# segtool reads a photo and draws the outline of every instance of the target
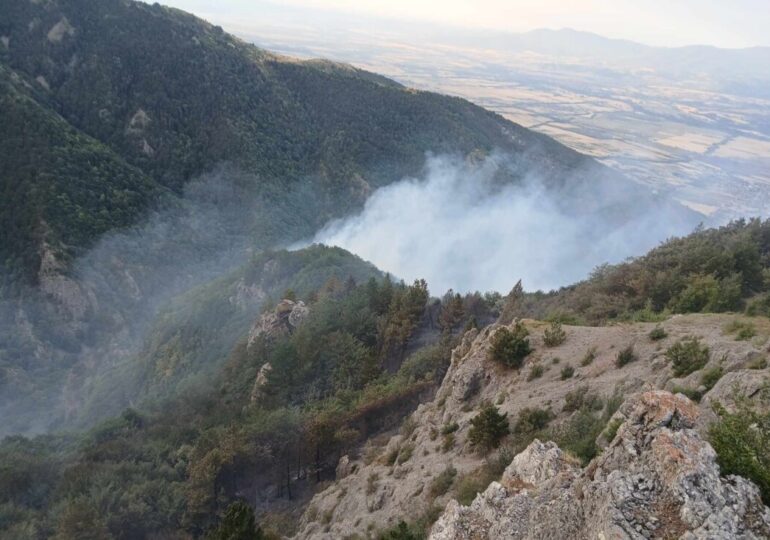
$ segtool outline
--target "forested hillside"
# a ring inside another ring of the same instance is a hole
[[[83,435],[53,435],[34,438],[8,437],[0,446],[0,533],[22,538],[62,537],[124,538],[202,536],[218,525],[219,518],[234,500],[243,497],[266,510],[282,505],[288,511],[296,511],[320,482],[331,479],[338,457],[376,434],[399,425],[401,418],[437,387],[447,367],[454,334],[475,317],[484,318],[495,312],[498,297],[449,297],[442,303],[430,302],[425,282],[408,285],[374,277],[363,281],[333,277],[320,287],[310,290],[311,281],[295,278],[285,295],[306,300],[309,313],[292,332],[270,325],[273,331],[253,336],[240,335],[224,366],[177,397],[148,404],[141,410],[130,409]],[[409,354],[408,344],[422,332],[438,331],[434,344]],[[272,308],[262,318],[269,322]],[[395,365],[393,373],[382,366]]]
[[[280,204],[294,192],[306,190],[314,195],[289,209],[297,214],[290,230],[260,232],[260,244],[311,233],[326,220],[359,206],[372,189],[421,170],[426,152],[441,153],[506,150],[535,163],[540,173],[553,180],[580,166],[591,166],[587,158],[462,100],[406,89],[387,79],[345,66],[323,61],[300,62],[261,51],[184,12],[155,5],[119,0],[56,0],[48,2],[0,1],[0,67],[5,135],[0,153],[0,191],[21,206],[3,204],[0,211],[4,232],[0,246],[0,261],[6,271],[34,281],[39,270],[43,240],[61,256],[77,255],[107,229],[126,226],[163,193],[161,186],[179,195],[187,181],[226,163],[251,176],[252,194]]]
[[[380,76],[328,61],[299,61],[262,51],[189,14],[155,4],[120,0],[54,0],[50,1],[0,0],[0,115],[6,135],[0,139],[0,372],[0,412],[13,420],[2,431],[38,431],[62,420],[82,425],[129,402],[174,391],[182,380],[200,378],[215,369],[264,298],[255,298],[247,311],[226,314],[211,331],[218,339],[203,339],[198,331],[208,309],[223,309],[223,299],[197,302],[243,269],[260,253],[311,237],[327,221],[358,209],[375,189],[422,171],[427,154],[450,154],[483,166],[483,156],[499,156],[493,178],[499,185],[535,180],[551,191],[565,212],[595,217],[609,228],[645,214],[644,202],[657,205],[655,196],[578,153],[463,100],[407,88]],[[677,223],[689,223],[693,217],[681,207],[660,201],[660,211]],[[160,377],[145,365],[174,364],[173,375]],[[199,309],[192,317],[187,298]],[[114,389],[120,399],[104,399]],[[132,377],[123,382],[115,373]]]
[[[179,10],[129,0],[0,0],[0,538],[24,539],[234,538],[232,530],[247,531],[245,538],[356,531],[369,538],[418,539],[442,510],[435,503],[450,493],[468,502],[502,472],[508,449],[548,436],[586,462],[600,452],[597,439],[621,425],[612,422],[627,389],[667,385],[697,400],[743,370],[741,381],[758,396],[765,384],[770,315],[770,221],[740,221],[667,241],[644,256],[598,268],[585,281],[554,291],[526,291],[520,282],[507,296],[487,291],[432,291],[423,279],[407,283],[338,247],[307,244],[317,231],[334,218],[349,217],[377,190],[404,179],[417,185],[431,154],[467,166],[460,175],[469,189],[471,212],[484,212],[477,197],[517,197],[514,184],[558,216],[576,218],[586,231],[578,249],[608,234],[617,243],[627,237],[613,232],[659,226],[656,231],[690,231],[699,216],[612,172],[592,159],[461,99],[414,90],[378,75],[325,60],[300,61],[261,50]],[[715,439],[725,471],[743,474],[769,493],[766,417],[714,408]],[[520,233],[571,226],[572,219],[532,219],[551,215],[518,210],[523,216]],[[689,333],[691,321],[706,321],[713,354]],[[495,226],[473,230],[473,242],[501,243]],[[477,270],[473,257],[452,251],[453,263]],[[602,397],[571,381],[602,382]],[[731,313],[681,318],[664,328],[677,313]],[[737,458],[724,441],[742,437]],[[332,483],[347,475],[349,492]]]
[[[130,225],[139,213],[164,192],[160,186],[105,145],[75,128],[42,101],[44,89],[35,90],[6,66],[0,63],[0,122],[4,130],[0,144],[0,248],[0,291],[24,271],[36,273],[41,265],[41,241],[46,238],[70,246],[88,245],[101,234],[115,227]]]
[[[429,400],[447,372],[451,349],[467,329],[485,343],[484,327],[499,317],[536,316],[557,321],[552,325],[529,321],[530,330],[510,338],[525,349],[501,345],[488,348],[495,369],[481,371],[485,375],[456,381],[452,406],[465,413],[473,413],[462,397],[488,385],[484,392],[503,402],[527,403],[527,391],[508,396],[494,390],[504,380],[529,389],[545,381],[567,397],[563,410],[555,409],[566,423],[556,425],[550,409],[523,409],[509,436],[507,426],[495,437],[493,446],[508,443],[499,459],[511,459],[510,448],[520,449],[536,437],[551,437],[588,462],[600,450],[595,443],[623,398],[624,380],[632,387],[665,370],[645,354],[670,356],[684,346],[667,336],[665,328],[687,338],[689,332],[707,332],[717,350],[710,355],[707,348],[683,353],[676,384],[702,384],[707,392],[729,371],[744,369],[759,385],[767,365],[765,352],[757,352],[767,333],[768,286],[764,277],[770,272],[769,222],[740,222],[668,242],[636,261],[602,269],[587,281],[551,294],[514,291],[506,299],[497,294],[448,294],[431,300],[424,281],[409,286],[383,276],[339,249],[323,248],[266,254],[235,275],[192,291],[174,303],[156,328],[171,339],[168,354],[123,366],[138,371],[134,377],[124,374],[113,380],[144,382],[147,399],[84,434],[8,437],[0,444],[0,531],[15,538],[69,538],[96,532],[97,538],[223,536],[228,527],[236,527],[254,508],[265,533],[275,537],[296,530],[297,516],[311,495],[327,487],[341,455],[359,456],[367,466],[409,470],[405,462],[424,460],[408,442],[416,426],[408,421],[399,430],[404,443],[391,449],[378,434],[392,433],[419,403]],[[455,446],[456,423],[435,427],[422,443],[479,470],[431,479],[429,503],[449,492],[468,502],[501,472],[500,464]],[[605,401],[566,389],[596,382],[582,372],[592,370],[611,381],[604,385],[614,393]],[[747,438],[741,444],[748,453],[758,448],[735,415],[713,429],[716,437],[731,432]],[[726,466],[760,483],[766,477],[749,463],[733,460],[728,447],[718,446]],[[637,348],[586,349],[575,333],[603,342],[610,334],[621,344],[637,339]],[[270,299],[253,325],[238,305],[270,290]],[[673,313],[739,312],[719,319],[668,320]],[[398,534],[422,535],[424,525],[439,514],[402,516],[415,523]],[[108,386],[96,408],[110,407],[122,389]],[[566,334],[557,322],[613,325],[613,328],[571,328]],[[163,384],[185,384],[185,392],[166,394],[150,387]],[[307,511],[304,517],[322,529],[333,518]],[[711,368],[701,373],[696,353],[707,351]],[[452,364],[459,370],[482,369],[473,361]],[[681,387],[693,399],[702,399],[697,388]],[[717,387],[722,397],[734,393],[727,383]],[[326,499],[356,497],[342,490]],[[205,364],[221,353],[225,364]],[[437,396],[432,406],[443,407],[446,396]],[[300,301],[301,317],[289,322]],[[389,513],[398,500],[384,501]],[[369,481],[375,492],[381,478]],[[634,326],[627,321],[658,322]],[[720,329],[720,323],[732,319],[733,324]],[[630,368],[638,377],[623,377]],[[355,521],[349,514],[335,520]]]
[[[518,316],[556,319],[584,324],[602,324],[615,320],[655,320],[676,313],[719,312],[746,311],[752,315],[770,316],[770,222],[754,219],[736,221],[715,229],[700,229],[688,236],[669,240],[647,254],[618,265],[604,265],[597,268],[587,280],[556,291],[525,293],[520,284],[509,294],[506,307],[506,320]]]

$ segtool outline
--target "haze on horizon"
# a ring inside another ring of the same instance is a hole
[[[165,0],[165,4],[189,11],[218,24],[249,24],[251,18],[259,17],[259,24],[270,24],[273,18],[280,21],[288,13],[307,14],[306,18],[295,20],[296,24],[308,27],[329,27],[330,22],[347,24],[349,29],[356,24],[367,26],[378,22],[407,22],[446,25],[468,30],[489,29],[500,31],[523,32],[542,28],[557,29],[567,28],[599,34],[605,37],[635,41],[646,45],[673,47],[692,45],[708,45],[726,48],[739,48],[770,45],[770,5],[764,0],[736,0],[729,2],[718,0],[649,0],[643,3],[632,0],[479,0],[472,2],[465,0],[422,1],[398,0],[286,0],[280,3],[263,0],[224,0],[215,3],[208,0]],[[330,30],[329,40],[335,39]]]

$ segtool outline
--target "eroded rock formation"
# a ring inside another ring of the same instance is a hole
[[[721,477],[714,450],[694,431],[699,409],[684,396],[661,391],[644,392],[625,403],[619,412],[624,421],[608,447],[584,469],[551,442],[533,441],[507,468],[500,482],[494,482],[466,508],[451,500],[431,531],[430,540],[531,539],[628,539],[673,538],[695,539],[770,538],[770,510],[763,505],[757,487],[741,477]]]

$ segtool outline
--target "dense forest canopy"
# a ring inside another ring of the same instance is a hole
[[[253,194],[280,204],[292,190],[310,189],[314,196],[292,210],[296,221],[273,238],[261,230],[260,244],[311,233],[325,221],[360,205],[371,190],[421,170],[426,152],[467,154],[496,148],[529,155],[552,180],[561,171],[595,166],[588,158],[460,99],[409,90],[385,78],[333,62],[296,60],[279,57],[238,40],[214,26],[178,10],[132,1],[59,0],[47,2],[2,0],[0,27],[0,112],[7,133],[0,144],[0,192],[16,203],[0,207],[2,272],[34,280],[40,270],[42,242],[61,258],[76,255],[107,230],[131,224],[159,197],[175,197],[188,181],[226,163],[252,176]]]

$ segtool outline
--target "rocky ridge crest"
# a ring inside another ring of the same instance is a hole
[[[566,538],[577,539],[631,539],[668,538],[701,539],[732,538],[758,539],[770,537],[770,510],[763,505],[757,487],[739,476],[721,478],[714,450],[694,431],[699,410],[688,398],[663,391],[649,391],[628,400],[618,413],[625,420],[608,447],[584,469],[552,442],[533,441],[506,469],[500,482],[494,482],[467,507],[451,500],[431,531],[430,540],[525,539]]]
[[[507,369],[490,361],[488,351],[499,324],[467,332],[453,352],[450,366],[433,400],[420,406],[405,422],[400,433],[370,441],[359,454],[344,456],[335,482],[315,495],[301,519],[296,538],[324,540],[349,537],[369,538],[376,531],[447,508],[439,523],[447,525],[452,514],[475,535],[464,536],[455,528],[456,538],[496,538],[477,534],[485,527],[472,528],[461,516],[475,522],[484,514],[496,518],[485,497],[500,500],[499,513],[518,492],[510,491],[513,476],[532,486],[517,513],[529,504],[563,509],[562,526],[572,522],[577,538],[591,530],[594,520],[608,531],[632,531],[611,538],[655,538],[665,528],[707,537],[713,522],[699,522],[705,509],[725,520],[756,516],[764,527],[766,512],[749,482],[737,479],[720,480],[712,448],[702,439],[708,424],[715,419],[711,404],[716,400],[733,411],[735,389],[753,399],[770,378],[768,367],[756,368],[757,360],[768,357],[765,343],[736,340],[722,330],[732,317],[717,315],[675,316],[661,324],[669,336],[657,342],[647,337],[655,323],[640,323],[598,327],[563,326],[567,337],[562,346],[545,347],[542,340],[546,323],[526,321],[534,351],[519,370]],[[483,403],[493,403],[514,424],[522,409],[536,407],[551,410],[556,426],[568,421],[573,413],[565,406],[569,393],[600,397],[606,402],[617,393],[627,400],[609,422],[624,423],[611,442],[602,434],[596,442],[605,450],[584,471],[594,470],[593,477],[584,477],[578,464],[551,443],[533,443],[502,480],[494,484],[467,509],[456,503],[451,488],[442,492],[434,487],[448,470],[454,470],[455,485],[459,479],[477,474],[486,460],[468,444],[469,424]],[[662,523],[617,517],[618,508],[637,510],[621,491],[611,496],[603,491],[624,487],[636,494],[635,475],[649,465],[654,482],[647,491],[647,503],[672,499],[666,514],[684,512],[683,521],[663,521],[660,508],[646,514]],[[674,377],[664,351],[678,340],[696,335],[710,350],[710,359],[702,369],[684,377]],[[675,393],[678,387],[698,388],[704,371],[718,367],[725,373],[698,405]],[[589,504],[554,506],[560,498],[575,499],[574,485],[586,490],[581,496],[597,497]],[[617,353],[631,343],[638,359],[622,367],[616,366]],[[510,538],[546,538],[518,529]],[[568,365],[574,368],[574,376],[564,380],[559,372]],[[702,480],[708,491],[686,491]],[[685,462],[671,461],[676,449],[684,453]],[[540,377],[530,377],[537,365],[543,372]],[[595,357],[587,364],[582,361],[590,350]],[[536,522],[540,513],[521,515]],[[525,461],[535,470],[523,475]],[[551,538],[573,538],[560,532]],[[556,485],[568,486],[557,494]]]

